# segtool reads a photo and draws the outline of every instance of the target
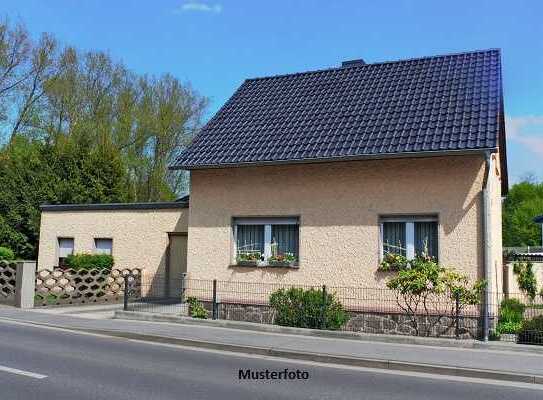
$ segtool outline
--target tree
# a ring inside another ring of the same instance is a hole
[[[483,290],[486,286],[486,281],[478,280],[471,285],[466,276],[457,272],[453,269],[440,266],[437,262],[428,257],[419,257],[409,262],[408,266],[398,271],[387,283],[387,287],[395,292],[397,304],[409,318],[416,335],[430,336],[434,327],[439,326],[448,317],[454,316],[457,312],[461,314],[466,306],[479,304]],[[450,323],[442,330],[445,332],[454,325],[454,320],[449,319]]]
[[[503,244],[508,247],[525,246],[536,246],[541,245],[541,227],[537,224],[533,222],[534,217],[543,214],[543,182],[538,183],[527,181],[523,181],[512,186],[504,203],[503,212]]]
[[[50,203],[95,203],[124,202],[132,200],[129,188],[126,184],[125,169],[123,162],[117,153],[106,148],[98,149],[85,149],[70,143],[52,145],[20,136],[15,136],[10,143],[0,153],[0,238],[0,246],[6,246],[14,250],[19,257],[35,258],[39,234],[40,214],[39,205]]]
[[[12,28],[7,21],[0,23],[0,110],[3,124],[2,135],[6,143],[18,135],[41,140],[52,145],[69,141],[83,148],[106,148],[118,152],[123,161],[133,194],[134,201],[147,201],[170,200],[188,188],[184,172],[168,170],[168,166],[191,141],[194,134],[201,124],[201,117],[208,100],[170,74],[158,77],[134,74],[121,62],[114,61],[108,54],[98,51],[83,52],[69,46],[61,47],[51,35],[44,33],[38,41],[32,41],[22,23]]]
[[[0,23],[0,201],[0,244],[13,248],[19,257],[35,258],[39,233],[40,205],[46,203],[94,203],[172,200],[187,188],[187,176],[182,172],[169,170],[168,166],[189,143],[200,125],[206,99],[168,73],[159,77],[134,74],[123,63],[114,61],[109,54],[98,51],[81,51],[69,46],[61,46],[52,35],[44,34],[37,40],[32,39],[23,24],[12,25],[6,20]]]

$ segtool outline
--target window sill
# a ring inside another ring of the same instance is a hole
[[[256,265],[252,264],[232,264],[228,266],[231,268],[250,268],[259,269],[266,268],[287,269],[299,269],[299,265],[297,264],[290,265],[288,264],[260,264]]]

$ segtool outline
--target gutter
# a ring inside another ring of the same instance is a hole
[[[456,150],[443,150],[421,151],[390,153],[355,155],[329,157],[271,160],[238,162],[213,164],[190,165],[175,164],[168,167],[169,170],[196,170],[211,169],[234,168],[262,166],[292,165],[299,164],[312,164],[338,162],[343,162],[372,160],[403,159],[436,157],[455,156],[463,156],[484,153],[490,151],[497,151],[498,147],[489,147],[487,148],[468,149]]]
[[[482,206],[483,210],[483,235],[484,257],[484,274],[487,285],[485,291],[484,308],[483,333],[485,342],[489,341],[489,333],[490,323],[489,319],[490,313],[490,304],[491,300],[489,286],[491,279],[490,273],[492,268],[491,261],[491,239],[490,235],[491,231],[491,225],[490,221],[491,217],[490,210],[490,197],[488,187],[489,176],[491,169],[491,152],[487,151],[484,156],[485,160],[485,175],[484,175],[482,192],[483,198],[483,202]]]

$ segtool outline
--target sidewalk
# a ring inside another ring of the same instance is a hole
[[[107,334],[129,338],[181,344],[233,351],[300,359],[371,367],[468,376],[529,382],[543,383],[543,354],[503,350],[443,347],[412,344],[387,343],[371,341],[261,332],[202,325],[124,320],[120,319],[90,319],[80,316],[19,310],[14,308],[0,308],[0,320],[5,319]],[[493,376],[491,372],[515,375],[503,378]],[[489,372],[489,374],[479,373],[470,374],[466,369],[470,369]]]

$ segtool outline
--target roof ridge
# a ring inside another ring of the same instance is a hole
[[[501,54],[501,48],[488,48],[490,49],[485,49],[457,52],[446,53],[438,55],[417,57],[404,59],[384,61],[356,65],[352,65],[347,69],[358,68],[364,68],[379,65],[400,63],[439,58],[480,53],[486,53],[496,51]],[[337,70],[344,70],[348,68],[339,66],[339,67],[324,68],[291,73],[279,74],[244,79],[244,82],[247,82],[285,77],[319,73]]]

